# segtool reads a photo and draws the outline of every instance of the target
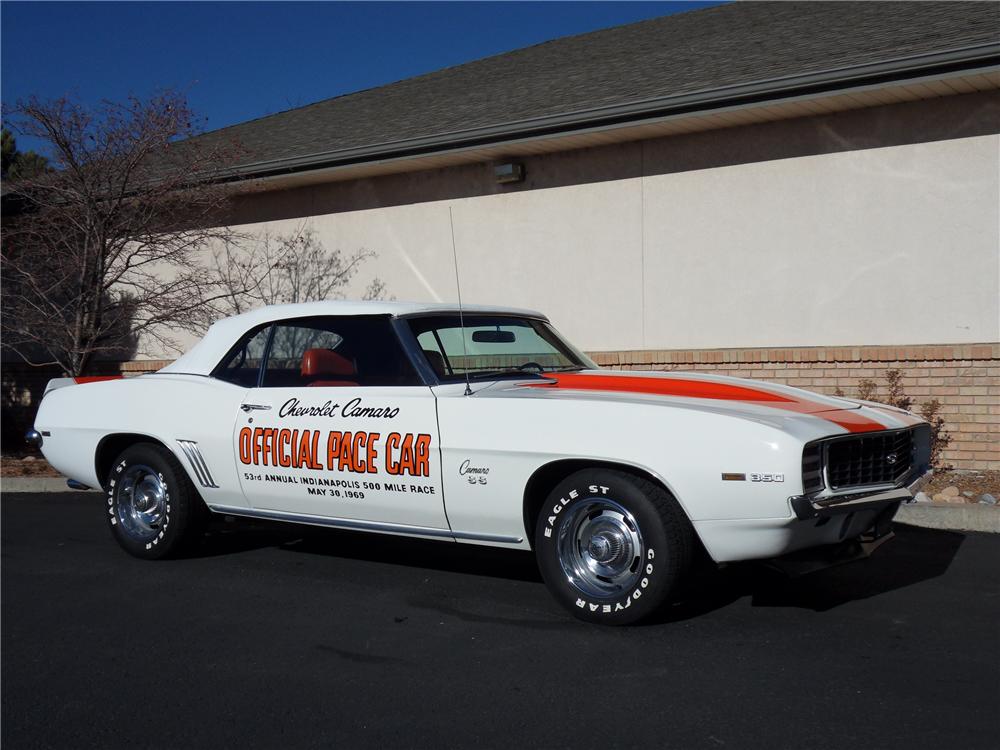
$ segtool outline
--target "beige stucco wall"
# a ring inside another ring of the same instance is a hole
[[[661,348],[977,342],[1000,340],[1000,196],[998,192],[1000,136],[979,137],[821,155],[645,178],[645,347]]]
[[[381,277],[396,300],[453,301],[457,299],[449,217],[452,210],[464,301],[541,308],[577,345],[590,350],[904,344],[1000,341],[1000,135],[986,135],[921,143],[843,151],[529,190],[344,211],[245,226],[246,231],[290,232],[307,221],[327,246],[351,252],[364,247],[379,254],[357,276],[353,294],[360,294],[373,275]]]

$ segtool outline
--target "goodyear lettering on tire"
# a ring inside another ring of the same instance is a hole
[[[593,613],[612,614],[626,610],[643,595],[643,591],[648,588],[655,571],[653,561],[656,556],[655,548],[649,548],[646,552],[646,563],[644,571],[645,575],[638,581],[634,589],[623,598],[612,603],[602,602],[593,602],[581,597],[577,598],[575,603],[578,608],[587,610]],[[554,535],[555,525],[562,511],[569,503],[583,495],[588,497],[601,496],[607,496],[610,491],[609,487],[602,485],[588,485],[585,493],[575,488],[566,493],[559,501],[550,508],[546,526],[543,533],[545,539],[552,539]]]

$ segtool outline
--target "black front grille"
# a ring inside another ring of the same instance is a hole
[[[839,438],[828,442],[826,448],[827,479],[832,490],[873,485],[896,484],[910,473],[914,465],[914,443],[912,430],[906,429]]]
[[[819,442],[808,444],[803,453],[802,467],[803,481],[803,491],[808,494],[820,491],[824,487],[822,467],[823,444]]]

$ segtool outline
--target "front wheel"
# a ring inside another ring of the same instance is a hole
[[[113,465],[106,484],[106,515],[112,534],[121,547],[134,556],[146,559],[159,559],[182,552],[198,535],[207,509],[180,463],[165,447],[151,443],[141,443],[129,447],[118,456]]]
[[[555,598],[582,620],[606,624],[629,624],[652,614],[668,600],[689,568],[693,545],[693,531],[686,516],[673,497],[658,485],[636,476],[616,470],[594,469],[579,471],[569,476],[550,493],[538,517],[535,534],[535,551],[542,576]]]

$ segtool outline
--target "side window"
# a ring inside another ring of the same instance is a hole
[[[274,335],[263,376],[263,387],[335,387],[421,385],[420,381],[398,340],[387,316],[337,318],[329,317],[303,319],[276,324]]]
[[[269,324],[257,330],[249,332],[234,348],[213,372],[213,376],[224,381],[248,388],[256,387],[261,364],[263,359],[271,326]]]

